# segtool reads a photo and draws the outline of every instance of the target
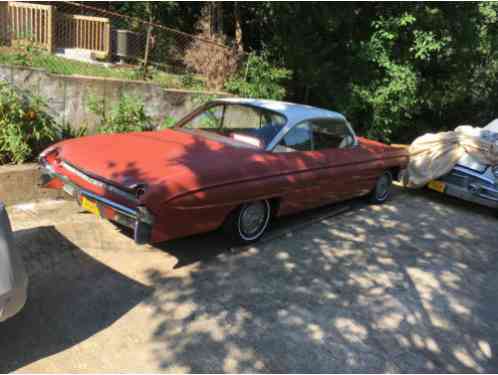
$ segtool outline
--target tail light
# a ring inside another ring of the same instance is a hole
[[[42,163],[46,162],[50,164],[54,162],[60,163],[59,153],[59,149],[55,147],[50,147],[45,150],[39,155],[39,161]]]
[[[145,194],[146,190],[146,186],[144,185],[137,187],[135,191],[136,198],[138,199]]]
[[[147,189],[147,185],[143,183],[138,183],[130,186],[130,187],[133,191],[136,198],[139,199],[145,194]]]

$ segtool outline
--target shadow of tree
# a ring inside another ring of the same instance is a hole
[[[171,250],[173,255],[186,252],[211,254],[186,270],[179,269],[167,272],[152,266],[147,274],[159,291],[146,301],[154,308],[156,357],[162,369],[198,372],[422,372],[497,372],[498,336],[496,293],[498,281],[495,275],[498,264],[497,244],[498,233],[492,229],[495,223],[488,210],[471,210],[450,201],[446,206],[430,200],[426,192],[398,192],[392,202],[380,207],[369,207],[358,201],[354,210],[337,218],[325,220],[281,239],[234,253],[211,248],[205,237],[185,239],[181,249]],[[168,243],[162,248],[168,252]]]
[[[152,142],[140,144],[145,148],[148,144],[151,149],[158,150],[150,144],[160,143],[164,150],[164,155],[142,149],[139,154],[132,152],[124,157],[121,151],[120,161],[112,160],[113,152],[109,151],[107,159],[97,161],[101,171],[104,164],[105,175],[115,183],[134,183],[148,185],[150,189],[146,197],[146,204],[160,222],[167,220],[169,229],[175,236],[183,236],[209,231],[221,224],[222,216],[243,203],[253,199],[272,198],[286,196],[292,198],[282,200],[281,210],[288,212],[298,211],[304,207],[310,208],[337,201],[349,189],[342,180],[347,174],[344,168],[337,168],[338,174],[332,177],[324,172],[327,162],[325,156],[318,153],[275,153],[241,147],[235,147],[200,136],[177,131],[173,138],[173,132],[168,129],[169,133],[157,132],[153,134],[136,134],[137,142]],[[187,194],[189,199],[183,200],[179,209],[169,202],[172,198],[185,197]],[[366,145],[360,155],[366,158],[376,151]],[[364,188],[365,180],[355,181]],[[372,173],[367,174],[372,179]]]
[[[109,326],[152,293],[152,289],[125,276],[84,253],[55,228],[50,226],[16,231],[14,234],[17,248],[21,251],[30,279],[30,283],[27,303],[19,314],[0,325],[0,372],[7,373],[20,368],[37,360],[65,350],[81,342]]]
[[[232,252],[216,232],[161,244],[159,248],[177,257],[177,265],[172,269],[164,269],[161,264],[152,265],[147,272],[149,280],[156,288],[155,293],[144,301],[153,311],[148,322],[156,326],[152,340],[156,358],[161,370],[203,372],[497,372],[498,328],[495,322],[497,280],[495,275],[498,263],[496,220],[487,211],[422,192],[398,192],[392,201],[384,206],[371,207],[358,203],[351,212],[293,232],[281,239]],[[274,156],[258,153],[239,155],[240,169],[233,171],[226,168],[235,159],[227,157],[223,161],[213,155],[224,150],[211,142],[195,139],[173,160],[178,169],[163,180],[151,174],[151,167],[131,154],[129,160],[109,161],[108,168],[118,181],[127,178],[161,184],[157,204],[162,204],[171,193],[186,192],[193,185],[203,186],[223,183],[230,173],[250,183],[252,178],[268,166],[281,172],[281,186],[290,186],[297,181]],[[160,155],[153,155],[157,168],[174,162]],[[207,150],[216,152],[200,162],[193,156]],[[295,158],[295,166],[305,168],[312,160]]]

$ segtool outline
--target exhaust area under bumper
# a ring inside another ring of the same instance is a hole
[[[41,166],[40,187],[55,188],[60,188],[75,199],[80,206],[85,210],[105,219],[112,221],[129,228],[133,230],[133,235],[134,239],[137,244],[143,244],[150,243],[154,218],[152,214],[144,207],[131,208],[98,195],[80,187],[72,182],[69,178],[54,171],[48,163]]]

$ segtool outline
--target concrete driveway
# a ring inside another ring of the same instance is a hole
[[[306,225],[302,224],[339,206],[330,207],[281,221],[276,230],[297,228],[285,236],[250,248],[233,250],[217,233],[175,241],[158,248],[134,245],[132,240],[111,224],[79,211],[75,204],[67,202],[19,206],[10,210],[16,237],[31,276],[30,298],[21,314],[0,326],[0,372],[155,372],[498,372],[498,220],[493,212],[426,191],[397,191],[393,200],[384,206],[372,207],[355,200],[348,212]]]

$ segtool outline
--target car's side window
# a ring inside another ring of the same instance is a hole
[[[232,105],[234,104],[225,106],[225,110],[223,122],[223,129],[257,129],[261,127],[261,115],[259,111],[251,107],[239,105]]]
[[[325,119],[321,120],[312,120],[314,150],[318,150],[336,148],[348,148],[354,146],[354,138],[346,122],[341,120],[329,119]]]
[[[308,151],[313,150],[312,125],[308,122],[303,122],[293,127],[282,139],[275,149],[276,152]]]
[[[203,112],[199,114],[189,121],[189,122],[183,126],[188,129],[219,129],[221,126],[221,120],[222,120],[224,105],[216,105],[209,108]]]

